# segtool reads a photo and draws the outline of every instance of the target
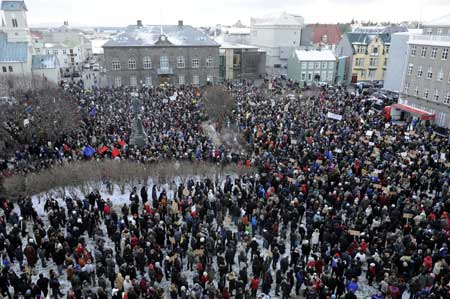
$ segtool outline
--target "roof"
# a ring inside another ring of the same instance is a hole
[[[363,33],[351,32],[346,33],[346,34],[351,44],[358,43],[365,44],[369,44],[373,39],[377,37],[381,39],[384,43],[390,43],[391,38],[391,34],[388,33],[376,34]]]
[[[25,3],[24,0],[3,0],[1,4],[1,10],[8,11],[20,11],[24,10],[27,11],[27,8]]]
[[[450,14],[448,14],[446,15],[441,17],[430,21],[429,22],[425,22],[424,21],[423,26],[427,27],[444,26],[450,26]]]
[[[312,37],[311,37],[313,44],[316,44],[324,42],[324,43],[331,45],[334,44],[338,44],[342,37],[342,33],[337,25],[327,25],[316,24],[312,25],[308,25],[312,30]],[[327,41],[325,43],[324,41],[323,36],[326,35],[327,37]]]
[[[64,42],[48,43],[44,43],[44,47],[47,48],[74,48],[79,46],[81,44],[73,40],[65,40]]]
[[[435,114],[416,108],[413,107],[408,105],[402,104],[395,104],[391,106],[393,107],[400,110],[405,111],[409,113],[421,116],[421,119],[425,120],[426,119],[430,119],[430,120],[435,118]]]
[[[32,58],[32,69],[36,70],[37,69],[53,69],[57,68],[58,63],[57,58],[55,55],[33,55]]]
[[[248,27],[230,27],[228,28],[223,28],[225,29],[221,30],[227,34],[233,35],[250,35],[250,28]]]
[[[6,33],[0,33],[0,62],[26,62],[28,58],[28,44],[25,42],[8,42]]]
[[[304,24],[304,19],[302,16],[291,14],[284,12],[279,13],[266,15],[264,17],[260,18],[253,18],[252,17],[251,22],[253,26],[303,26]]]
[[[138,27],[135,25],[127,27],[125,31],[114,37],[104,44],[103,47],[118,47],[141,46],[151,47],[152,46],[157,46],[161,44],[167,46],[206,46],[217,47],[221,46],[205,34],[189,25],[177,26],[179,25],[147,25],[142,27]],[[168,40],[164,41],[164,36]]]
[[[31,30],[30,32],[33,39],[43,39],[43,33],[39,31],[35,31]]]
[[[408,43],[409,44],[419,45],[430,46],[439,46],[446,47],[450,46],[450,37],[445,36],[433,35],[425,35],[421,34],[423,35],[413,35],[409,38]]]
[[[336,57],[335,56],[331,50],[296,50],[295,53],[296,56],[299,61],[335,61]]]

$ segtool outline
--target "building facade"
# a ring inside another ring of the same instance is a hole
[[[304,20],[301,16],[284,13],[266,16],[262,18],[251,18],[251,45],[257,46],[262,50],[266,52],[266,71],[269,76],[277,76],[287,73],[287,63],[294,50],[300,48],[301,34],[302,29],[304,26]]]
[[[436,114],[436,125],[443,127],[450,128],[450,34],[450,15],[424,24],[423,35],[415,35],[410,38],[408,42],[408,47],[406,68],[403,81],[400,100],[403,104],[407,104],[426,111]]]
[[[232,44],[222,44],[220,50],[220,57],[219,76],[221,81],[226,80],[235,80],[248,79],[252,80],[257,79],[264,79],[265,75],[266,59],[266,53],[262,51],[259,51],[257,47],[251,46]]]
[[[35,57],[36,53],[34,50],[31,32],[28,26],[26,14],[27,10],[26,3],[22,0],[2,0],[1,7],[3,14],[0,31],[0,76],[13,76],[31,80],[32,76],[44,77],[50,81],[57,83],[60,77],[55,72],[54,68],[44,67],[40,64],[42,57]],[[57,62],[54,62],[55,57],[45,57],[46,61],[54,61],[53,65],[57,65]]]
[[[336,58],[331,50],[295,50],[288,62],[288,78],[297,82],[303,85],[310,85],[314,83],[325,82],[334,85],[336,73]]]
[[[336,46],[341,41],[342,35],[338,25],[318,24],[309,24],[302,29],[301,43],[301,47],[304,47],[314,49],[330,50],[335,51]]]
[[[352,83],[368,81],[383,81],[388,62],[390,48],[391,34],[389,33],[374,34],[350,32],[345,34],[336,49],[336,54],[340,57],[345,56],[350,57],[350,61],[351,65],[348,76]]]
[[[178,25],[148,26],[143,26],[139,20],[136,26],[128,26],[125,31],[103,45],[106,73],[109,86],[130,86],[134,87],[143,84],[152,86],[162,84],[184,85],[185,84],[204,85],[209,82],[213,83],[219,81],[219,49],[220,45],[198,30],[190,26],[183,25],[181,20]]]

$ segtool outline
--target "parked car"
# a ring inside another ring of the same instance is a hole
[[[95,71],[100,71],[100,65],[97,63],[95,63],[92,68],[94,72]]]
[[[90,69],[91,67],[89,63],[87,63],[83,65],[83,69]]]
[[[13,97],[5,96],[1,97],[0,98],[0,105],[7,105],[11,106],[17,104],[17,100]]]

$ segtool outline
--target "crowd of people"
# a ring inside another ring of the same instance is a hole
[[[36,199],[22,198],[16,203],[5,198],[1,200],[0,247],[2,262],[0,289],[3,296],[28,299],[50,295],[56,298],[130,298],[172,299],[343,298],[450,298],[449,253],[450,221],[449,170],[450,148],[448,139],[435,135],[427,122],[394,123],[372,109],[365,96],[350,92],[343,88],[325,88],[314,94],[306,94],[293,84],[274,81],[277,96],[249,83],[230,83],[225,86],[237,102],[229,121],[248,143],[248,152],[242,153],[214,144],[202,129],[201,123],[207,119],[199,103],[202,91],[193,87],[161,89],[144,88],[138,91],[143,102],[141,114],[149,144],[141,150],[128,145],[131,127],[130,92],[126,89],[100,89],[88,92],[74,85],[67,89],[80,104],[85,127],[72,136],[63,136],[57,145],[37,144],[25,147],[13,160],[5,158],[5,166],[37,169],[70,160],[113,158],[131,159],[146,163],[170,159],[223,163],[238,163],[258,170],[256,174],[232,175],[220,182],[211,178],[193,179],[180,183],[174,188],[157,184],[137,186],[132,190],[127,204],[117,205],[112,197],[96,190],[84,198],[51,198],[39,203]],[[86,155],[84,148],[89,145],[96,149],[104,147],[120,149],[120,154],[113,157],[111,149]],[[342,116],[341,121],[327,116],[329,112]]]

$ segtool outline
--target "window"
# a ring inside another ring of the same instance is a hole
[[[206,60],[206,67],[209,68],[213,68],[214,62],[213,64],[213,59],[212,57],[208,57]]]
[[[308,64],[308,68],[311,69],[315,68],[314,67],[314,63],[313,62],[309,62]]]
[[[192,68],[197,69],[199,68],[199,59],[195,58],[193,60],[192,58],[191,64]]]
[[[429,67],[427,73],[427,79],[432,79],[433,74],[432,69],[432,67]]]
[[[444,100],[444,104],[450,104],[450,91],[448,91],[445,99]]]
[[[199,83],[199,76],[198,75],[194,75],[193,78],[193,83],[194,85],[198,85]]]
[[[370,80],[374,80],[375,78],[376,70],[369,70],[369,76]]]
[[[425,89],[424,92],[424,98],[427,99],[428,99],[429,93],[429,89]]]
[[[53,54],[56,55],[58,55],[58,50],[53,50]]]
[[[442,81],[444,77],[443,71],[441,68],[437,75],[437,78],[436,78],[438,81]]]
[[[167,56],[161,56],[160,59],[160,68],[163,69],[168,69],[169,67],[169,60]]]
[[[432,33],[432,28],[428,28],[427,27],[426,34],[431,35],[432,35],[433,31]]]
[[[326,69],[327,67],[327,62],[322,62],[322,69]]]
[[[366,71],[365,70],[361,70],[361,78],[367,77],[366,76]]]
[[[147,76],[146,78],[145,76],[145,85],[150,86],[152,86],[152,78],[151,76]]]
[[[315,64],[315,69],[320,69],[320,64],[321,63],[317,62]]]
[[[63,49],[63,54],[66,55],[67,54],[67,50]]]
[[[333,71],[328,71],[327,80],[329,81],[333,81]]]
[[[378,47],[373,47],[372,50],[372,54],[374,55],[378,55]]]
[[[423,72],[422,67],[423,66],[419,66],[417,70],[417,77],[420,78],[421,77]]]
[[[323,81],[326,80],[327,74],[327,72],[326,71],[322,71],[321,73],[321,77],[319,78]]]
[[[439,100],[439,90],[436,89],[433,97],[434,101],[438,102]]]
[[[121,77],[116,77],[115,80],[115,86],[118,87],[122,86],[122,81]]]
[[[121,68],[121,64],[119,60],[112,60],[112,70],[120,70]]]
[[[410,85],[409,83],[405,83],[404,88],[404,93],[407,94],[408,94],[409,89]]]
[[[443,29],[442,28],[438,28],[437,31],[436,35],[437,34],[438,35],[442,35],[443,31]]]
[[[181,75],[179,77],[179,83],[180,85],[184,85],[185,83],[185,76]]]
[[[146,69],[151,69],[152,67],[152,62],[151,57],[146,56],[145,58],[144,56],[143,63],[143,68]]]
[[[17,28],[18,26],[18,24],[17,19],[13,18],[12,20],[12,24],[13,28]]]
[[[370,66],[375,67],[379,66],[378,65],[378,58],[370,58]]]
[[[12,66],[8,66],[8,68],[9,72],[13,72],[13,67]]]
[[[213,83],[213,77],[210,73],[208,76],[207,74],[207,83]]]
[[[433,47],[431,53],[431,59],[435,59],[436,57],[437,52],[437,48]]]
[[[3,72],[7,73],[5,72],[7,72],[7,67],[5,66],[2,67]]]
[[[450,74],[449,72],[448,83],[450,83]]]
[[[360,67],[364,65],[364,58],[356,58],[355,62],[355,66],[356,66]]]
[[[421,52],[421,57],[425,57],[427,52],[427,47],[422,47]]]
[[[307,62],[303,62],[302,61],[301,66],[302,69],[306,69],[307,67]]]
[[[308,80],[306,81],[311,81],[312,79],[312,75],[313,77],[312,73],[313,74],[312,72],[308,72]]]
[[[412,74],[413,70],[413,64],[409,64],[408,66],[407,75],[410,76]]]
[[[66,59],[64,59],[64,64],[67,64],[68,62],[68,60]]]
[[[444,48],[442,51],[442,60],[447,60],[448,56],[449,50],[448,48]]]
[[[415,88],[415,95],[418,96],[419,96],[419,88],[417,85]]]
[[[130,79],[130,86],[132,87],[136,87],[137,85],[137,78],[135,76],[131,76]]]
[[[305,81],[306,79],[306,72],[302,72],[301,75],[301,81]]]
[[[40,48],[36,48],[36,53],[40,53]]]
[[[328,62],[328,68],[330,69],[334,69],[334,62]]]
[[[410,56],[415,56],[416,52],[416,45],[412,45],[411,47]]]
[[[384,66],[387,66],[388,62],[388,58],[384,58]]]
[[[178,56],[177,59],[177,68],[182,69],[186,68],[185,67],[185,60],[183,56]]]
[[[130,58],[128,61],[128,69],[132,70],[136,69],[136,60],[134,58]]]
[[[389,54],[390,46],[386,45],[384,48],[384,50],[385,54]]]

